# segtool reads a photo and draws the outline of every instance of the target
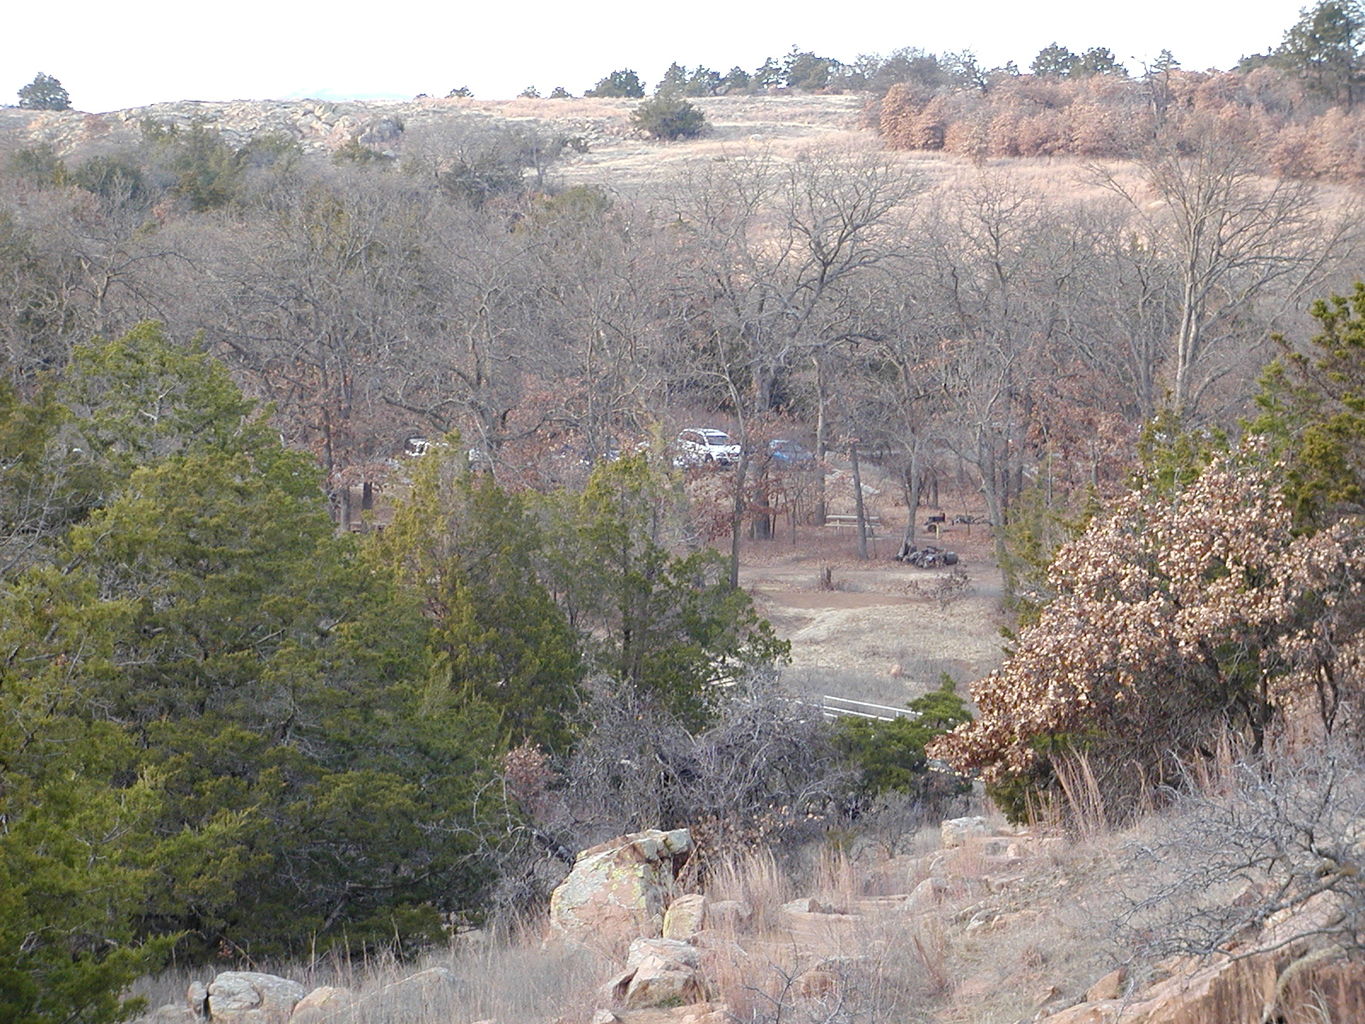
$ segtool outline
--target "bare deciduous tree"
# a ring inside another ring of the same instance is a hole
[[[1121,182],[1110,169],[1097,169],[1098,181],[1129,204],[1139,225],[1140,243],[1170,263],[1178,291],[1178,320],[1169,342],[1168,373],[1171,406],[1179,413],[1198,414],[1213,388],[1233,369],[1247,369],[1246,352],[1267,342],[1274,316],[1301,303],[1342,256],[1354,218],[1334,216],[1323,207],[1318,188],[1302,180],[1266,177],[1237,126],[1208,117],[1162,135],[1141,159],[1142,187]]]

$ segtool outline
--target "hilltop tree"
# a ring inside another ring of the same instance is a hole
[[[1039,52],[1030,65],[1031,72],[1036,76],[1068,77],[1075,73],[1081,58],[1064,46],[1054,42]]]
[[[57,78],[40,72],[31,83],[18,89],[19,107],[25,109],[58,111],[72,109],[68,93]]]
[[[635,71],[627,69],[613,71],[610,75],[600,80],[592,89],[584,93],[585,97],[596,98],[643,98],[645,94],[644,86]]]
[[[722,78],[722,85],[727,91],[740,92],[748,90],[752,83],[752,78],[746,70],[739,66],[735,66]]]
[[[1358,0],[1320,0],[1315,6],[1303,10],[1299,20],[1287,31],[1281,44],[1272,54],[1273,62],[1308,81],[1312,87],[1334,100],[1343,101],[1351,107],[1362,74],[1361,47],[1365,39],[1365,12]]]
[[[815,91],[829,87],[843,69],[843,65],[833,58],[821,57],[811,51],[798,52],[794,47],[783,59],[784,84],[790,88]]]
[[[1115,59],[1113,52],[1109,48],[1101,47],[1093,47],[1079,56],[1076,66],[1072,74],[1081,77],[1096,75],[1109,75],[1126,76],[1127,72],[1125,67]]]
[[[675,61],[669,65],[660,81],[656,86],[655,96],[666,94],[680,95],[685,88],[688,80],[687,68]]]

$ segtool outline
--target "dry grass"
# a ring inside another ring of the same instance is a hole
[[[857,852],[828,845],[787,865],[768,851],[754,851],[715,865],[705,885],[710,900],[739,899],[753,911],[749,919],[711,927],[698,940],[713,998],[726,1003],[734,1021],[752,1024],[833,1024],[1014,1021],[1073,1000],[1113,966],[1115,950],[1104,938],[1112,910],[1116,851],[1135,834],[1100,834],[1012,861],[1001,852],[1009,837],[986,837],[952,850],[935,849],[936,827],[917,834],[918,856],[888,858],[867,847]],[[382,956],[350,962],[335,957],[292,968],[261,966],[310,986],[343,985],[361,997],[350,1024],[461,1024],[476,1020],[584,1023],[598,1005],[600,986],[621,968],[620,958],[547,940],[542,921],[466,937],[414,964]],[[143,984],[154,1005],[180,1001],[190,979],[208,980],[211,972],[177,972]],[[781,908],[798,896],[812,896],[829,913],[791,914]],[[930,877],[937,879],[934,898],[901,899]]]
[[[355,958],[329,957],[307,965],[260,965],[258,969],[297,981],[309,990],[324,985],[345,988],[355,996],[349,1011],[337,1019],[337,1024],[444,1024],[475,1020],[522,1021],[558,1021],[569,1024],[587,1020],[597,1003],[597,989],[621,964],[585,947],[547,940],[542,927],[521,928],[495,937],[479,933],[456,940],[448,949],[429,954],[415,963],[384,955]],[[183,1005],[185,990],[193,980],[208,982],[216,972],[211,969],[175,969],[139,983],[136,993],[148,996],[150,1008],[168,1004]]]
[[[789,874],[780,868],[772,853],[766,849],[748,852],[720,861],[708,873],[705,891],[710,900],[734,900],[746,905],[752,914],[751,925],[755,930],[763,931],[776,926],[781,922],[781,906],[797,897],[798,888]]]

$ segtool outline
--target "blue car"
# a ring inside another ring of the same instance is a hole
[[[811,468],[815,460],[814,453],[796,441],[791,439],[780,438],[769,441],[769,456],[773,463],[785,468],[802,469]]]

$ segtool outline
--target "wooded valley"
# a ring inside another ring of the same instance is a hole
[[[563,183],[588,144],[564,119],[477,117],[459,105],[418,125],[379,115],[324,154],[275,129],[242,141],[208,119],[143,120],[134,136],[95,130],[71,147],[10,133],[0,176],[0,1017],[25,1022],[122,1020],[126,982],[164,963],[296,954],[333,944],[414,952],[452,929],[537,904],[576,850],[626,830],[688,826],[718,849],[794,849],[834,826],[854,830],[893,794],[926,820],[949,809],[974,779],[1013,818],[1037,814],[1083,757],[1120,817],[1232,736],[1252,759],[1321,741],[1361,752],[1365,268],[1357,78],[1310,81],[1265,62],[1226,74],[1160,69],[1139,80],[1081,68],[885,80],[838,144],[712,146],[655,180]],[[960,695],[950,682],[913,702],[917,721],[829,726],[781,692],[787,648],[738,586],[741,548],[771,539],[778,523],[824,523],[832,468],[863,460],[894,481],[907,510],[906,545],[940,493],[967,493],[989,523],[1013,627],[1003,668]],[[738,446],[731,466],[687,465],[673,438],[697,425],[726,429]]]

